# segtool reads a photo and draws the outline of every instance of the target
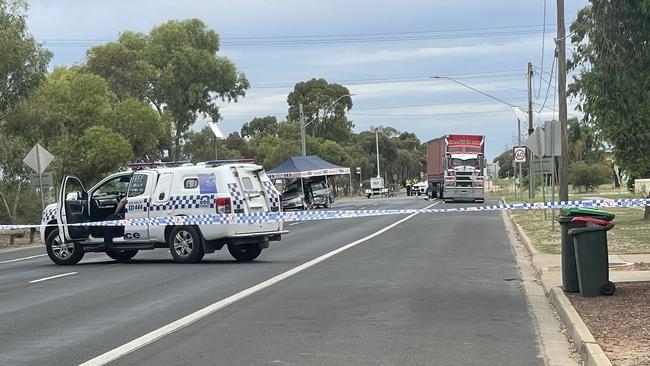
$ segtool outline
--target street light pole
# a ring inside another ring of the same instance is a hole
[[[299,104],[299,112],[300,116],[299,117],[300,125],[301,139],[301,143],[302,155],[306,157],[306,149],[305,132],[305,128],[315,120],[310,121],[310,122],[305,124],[304,115],[303,104],[301,101]],[[334,101],[331,105],[324,109],[324,113],[325,112],[334,106],[340,100],[345,97],[350,97],[355,94],[347,94],[341,96]]]
[[[376,138],[376,147],[377,165],[377,178],[381,177],[380,174],[380,161],[379,154],[378,135],[378,128],[375,128]]]
[[[300,123],[301,143],[301,148],[302,156],[306,156],[306,152],[305,133],[305,124],[304,117],[303,104],[301,101],[299,104],[299,119]]]

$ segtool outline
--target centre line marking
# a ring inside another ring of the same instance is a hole
[[[68,272],[70,273],[66,273],[52,276],[34,280],[27,282],[30,283],[36,283],[45,281],[62,277],[73,275],[79,273],[77,272]]]
[[[38,254],[40,255],[36,255],[25,257],[13,259],[10,260],[0,261],[0,264],[11,263],[20,261],[27,260],[40,257],[46,256],[48,254]]]
[[[81,364],[79,366],[92,366],[105,365],[177,331],[214,313],[228,306],[301,272],[338,254],[382,234],[387,231],[410,219],[419,213],[419,211],[397,221],[390,225],[367,236],[320,256],[294,268],[226,298],[209,305],[171,323],[150,332],[144,335]],[[436,202],[425,207],[426,210],[440,202]]]

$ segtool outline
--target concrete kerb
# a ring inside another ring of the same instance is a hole
[[[611,365],[611,363],[589,330],[586,325],[560,287],[553,287],[550,291],[550,298],[551,302],[557,309],[560,317],[565,325],[570,336],[573,340],[583,359],[585,365],[590,366],[600,366]]]
[[[586,366],[610,366],[612,365],[602,349],[597,343],[586,325],[564,293],[561,287],[553,287],[549,289],[543,280],[542,273],[542,268],[535,262],[535,256],[539,253],[534,247],[526,234],[507,209],[506,215],[513,225],[517,235],[523,243],[530,256],[532,265],[535,270],[537,276],[551,302],[556,309],[570,336],[573,340]]]

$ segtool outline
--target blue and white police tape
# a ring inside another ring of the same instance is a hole
[[[236,224],[256,224],[281,221],[287,222],[338,219],[421,213],[444,213],[512,210],[529,210],[552,209],[610,207],[637,207],[650,205],[650,199],[642,198],[638,199],[614,199],[574,201],[503,204],[461,207],[416,209],[357,210],[334,210],[283,212],[270,212],[243,214],[217,214],[155,217],[145,218],[131,218],[123,220],[118,220],[72,223],[66,225],[70,226],[146,226],[189,225]],[[0,230],[36,228],[47,226],[57,226],[57,223],[46,225],[0,225]]]

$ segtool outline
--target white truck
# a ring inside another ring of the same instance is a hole
[[[112,247],[108,251],[104,242],[106,228],[101,226],[78,226],[68,224],[102,221],[113,214],[120,199],[128,197],[124,215],[125,220],[193,215],[244,214],[280,211],[280,195],[267,176],[262,166],[246,161],[212,161],[189,166],[167,167],[140,165],[137,170],[131,170],[109,175],[87,191],[77,176],[67,176],[63,179],[58,202],[46,207],[42,215],[41,234],[48,255],[53,262],[60,265],[70,265],[79,262],[86,252],[105,252],[110,257],[119,261],[129,260],[140,250],[149,250],[157,248],[168,248],[175,261],[184,263],[199,262],[206,253],[211,253],[226,246],[233,257],[240,261],[249,261],[257,258],[263,249],[268,248],[270,241],[278,241],[284,233],[282,222],[182,225],[124,225],[122,236],[115,238]]]
[[[365,193],[368,199],[374,196],[382,195],[388,197],[389,193],[388,189],[384,187],[384,181],[383,177],[375,177],[370,179],[370,189],[365,189]]]

